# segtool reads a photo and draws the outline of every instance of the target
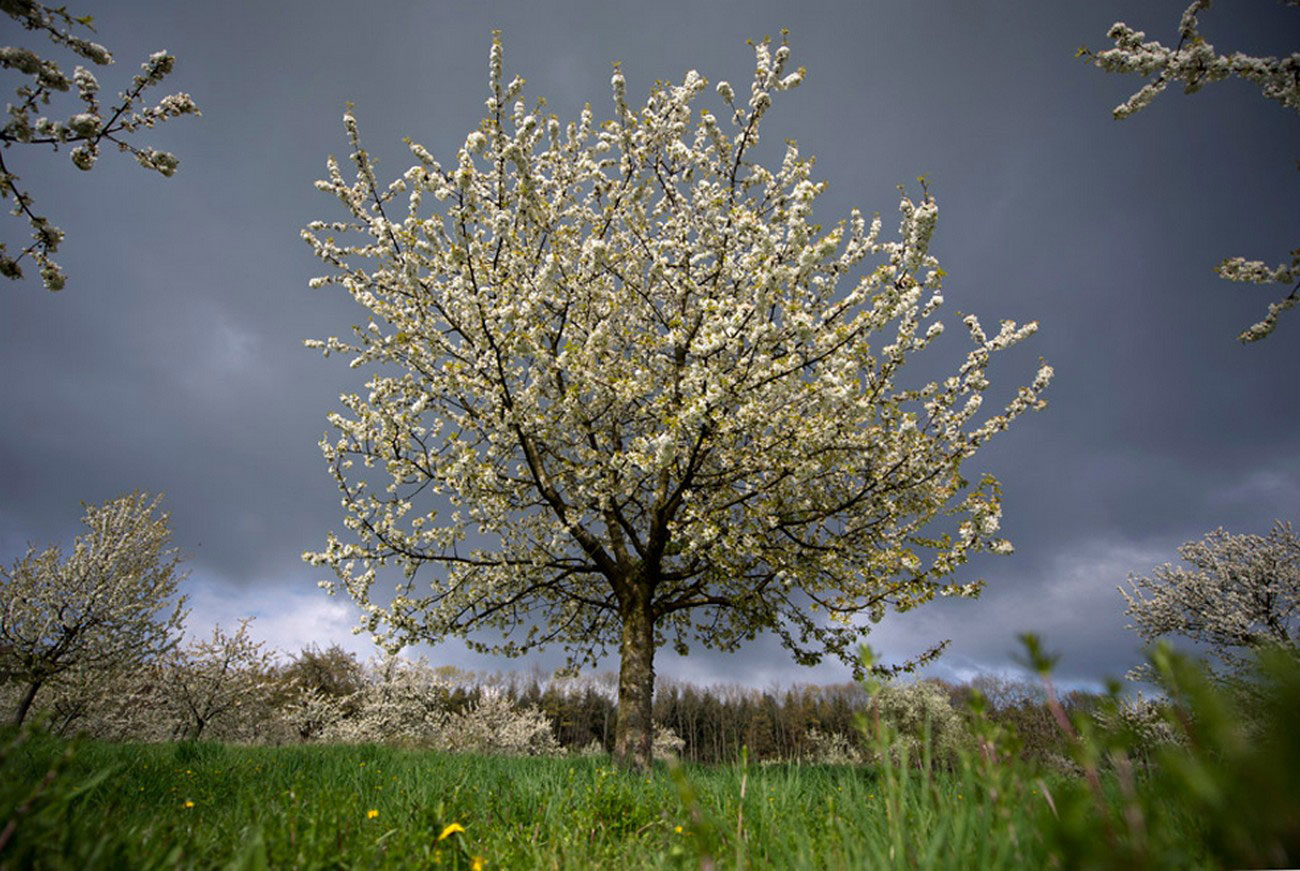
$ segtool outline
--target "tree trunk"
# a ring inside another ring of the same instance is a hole
[[[638,583],[635,591],[623,608],[621,655],[618,700],[615,724],[614,760],[623,767],[645,770],[650,767],[652,755],[653,726],[652,721],[654,636],[650,585]]]
[[[14,723],[15,726],[21,726],[25,719],[39,689],[43,685],[43,680],[37,679],[31,681],[20,702],[15,714]]]

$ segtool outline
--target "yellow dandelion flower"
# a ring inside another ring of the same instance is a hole
[[[192,800],[188,800],[184,802],[184,808],[192,808],[196,805]]]
[[[466,832],[464,828],[461,824],[454,822],[445,827],[439,836],[437,840],[441,841],[454,834]]]
[[[674,832],[677,834],[681,834],[683,831],[683,827],[680,825],[676,825],[674,828]]]
[[[483,871],[484,867],[484,863],[481,857],[476,856],[472,858],[471,867],[471,871]]]
[[[371,809],[367,811],[367,819],[373,819],[379,816],[379,812],[377,809]]]

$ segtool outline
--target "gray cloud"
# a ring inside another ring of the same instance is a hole
[[[608,111],[609,62],[621,59],[633,94],[693,67],[712,80],[745,81],[753,63],[744,39],[790,27],[795,62],[809,67],[808,83],[775,106],[767,148],[793,136],[831,185],[818,214],[833,222],[855,205],[894,221],[895,185],[927,173],[941,209],[935,249],[946,270],[949,309],[1041,322],[1040,334],[1000,362],[991,374],[1004,399],[1045,356],[1058,370],[1047,411],[1023,420],[969,464],[1002,479],[1014,556],[972,565],[990,584],[980,601],[942,602],[887,619],[870,638],[888,657],[908,657],[941,637],[954,641],[937,674],[1011,667],[1015,632],[1037,630],[1064,653],[1063,672],[1080,681],[1123,673],[1137,655],[1114,586],[1214,527],[1260,532],[1300,508],[1300,442],[1294,384],[1300,324],[1286,321],[1265,344],[1242,348],[1234,335],[1258,318],[1273,291],[1224,284],[1211,267],[1229,254],[1276,259],[1296,245],[1298,119],[1238,84],[1215,85],[1190,98],[1173,92],[1123,124],[1108,117],[1137,81],[1106,76],[1072,57],[1080,41],[1101,48],[1109,23],[1120,18],[1168,40],[1186,2],[1057,4],[1030,2],[907,3],[695,4],[391,2],[364,8],[340,2],[173,4],[136,0],[87,8],[119,63],[100,78],[108,89],[125,81],[149,52],[165,47],[180,58],[169,87],[191,91],[205,115],[168,124],[142,138],[182,156],[180,173],[165,181],[110,153],[91,174],[75,173],[63,155],[6,155],[68,238],[62,251],[70,285],[56,297],[29,283],[0,286],[0,556],[10,561],[28,541],[71,541],[82,500],[100,501],[136,487],[167,492],[179,544],[191,557],[195,625],[257,612],[256,632],[287,649],[314,639],[366,646],[348,634],[351,606],[324,597],[299,555],[342,526],[337,496],[316,448],[328,413],[361,376],[301,348],[301,339],[343,333],[362,316],[348,300],[304,287],[318,269],[297,232],[308,220],[338,215],[330,198],[312,189],[328,154],[347,152],[340,120],[344,100],[355,100],[365,139],[389,178],[410,164],[400,140],[405,134],[448,156],[481,116],[490,30],[504,29],[507,73],[520,72],[563,118],[590,100],[599,115]],[[770,638],[735,656],[662,654],[659,671],[706,682],[781,683],[842,679],[843,668],[798,669]],[[1276,53],[1293,50],[1294,12],[1266,2],[1206,12],[1202,27],[1220,47]],[[916,365],[922,375],[950,370],[960,349],[955,340]],[[471,668],[495,666],[449,642],[430,654]]]

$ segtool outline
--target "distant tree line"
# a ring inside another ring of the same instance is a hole
[[[308,647],[283,662],[250,638],[246,620],[232,634],[219,629],[149,665],[116,672],[72,670],[49,682],[31,713],[52,731],[119,741],[219,740],[245,743],[360,742],[393,743],[434,749],[545,755],[610,752],[614,745],[618,680],[612,672],[573,678],[478,673],[389,656],[365,663],[339,646]],[[656,754],[696,763],[723,764],[746,758],[759,762],[857,763],[870,760],[862,726],[874,703],[908,741],[919,742],[928,722],[932,747],[940,757],[972,742],[962,712],[977,691],[987,698],[990,718],[1015,728],[1027,758],[1064,759],[1064,740],[1035,684],[984,677],[969,685],[934,680],[888,683],[874,694],[853,682],[761,690],[732,685],[704,687],[661,677],[653,701]],[[26,698],[21,683],[0,687],[0,704],[13,711]],[[1067,708],[1087,711],[1100,697],[1078,692],[1065,698]]]

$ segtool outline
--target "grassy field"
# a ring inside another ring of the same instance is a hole
[[[1048,861],[1043,840],[1035,834],[1035,819],[1046,806],[1036,788],[994,796],[975,770],[926,778],[923,772],[892,769],[893,780],[870,768],[777,765],[653,770],[647,777],[616,771],[605,758],[519,758],[458,756],[371,746],[240,747],[201,743],[158,745],[69,744],[30,736],[6,752],[4,813],[13,825],[0,859],[6,867],[241,868],[696,868],[1035,867]]]
[[[1165,669],[1171,702],[1163,714],[1176,739],[1151,746],[1130,729],[1103,730],[1085,717],[1061,727],[1072,735],[1071,761],[1052,767],[1024,760],[1016,737],[972,707],[973,742],[944,767],[906,757],[909,740],[875,722],[863,723],[876,764],[856,766],[789,765],[657,766],[647,774],[617,770],[601,756],[530,758],[459,755],[375,745],[236,746],[215,743],[129,744],[58,740],[39,728],[0,731],[0,868],[86,869],[683,868],[1001,869],[1295,867],[1300,855],[1300,769],[1300,673],[1293,655],[1279,653],[1252,679],[1244,708],[1196,667],[1169,655],[1155,661]],[[913,746],[930,747],[928,728]]]

